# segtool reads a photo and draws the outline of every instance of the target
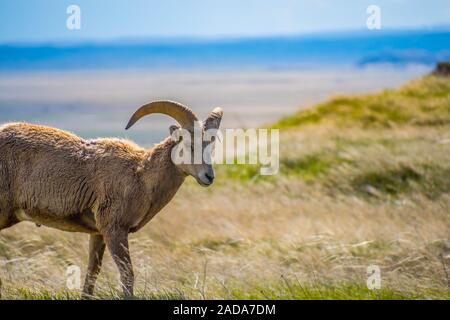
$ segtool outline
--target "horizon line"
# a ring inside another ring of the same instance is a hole
[[[246,41],[269,39],[288,39],[303,38],[307,39],[312,37],[325,38],[342,37],[366,35],[371,36],[400,33],[419,32],[450,32],[450,24],[437,24],[439,25],[414,27],[404,27],[386,28],[378,30],[369,30],[365,28],[339,30],[317,31],[312,31],[301,33],[291,33],[258,35],[232,35],[210,36],[187,35],[183,36],[122,36],[106,38],[78,39],[64,39],[64,38],[49,40],[40,40],[0,41],[0,46],[49,46],[56,45],[60,46],[73,45],[104,44],[116,44],[121,41],[124,44],[169,44],[196,43],[194,42],[203,43]]]

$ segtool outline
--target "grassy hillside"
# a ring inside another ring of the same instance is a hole
[[[349,97],[337,97],[308,110],[299,112],[280,121],[272,126],[278,128],[293,128],[311,124],[332,124],[341,128],[349,126],[367,128],[387,128],[400,125],[429,126],[450,124],[450,105],[449,96],[450,86],[448,77],[440,77],[430,76],[412,82],[397,90],[386,90],[379,94]]]
[[[401,88],[372,95],[334,98],[313,108],[285,118],[272,126],[281,129],[281,168],[279,176],[259,177],[257,166],[239,165],[217,167],[217,183],[210,189],[201,188],[190,180],[168,206],[140,232],[130,237],[139,298],[166,299],[238,298],[261,299],[408,299],[420,298],[448,299],[450,282],[450,78],[430,76],[410,83]],[[24,223],[0,233],[0,263],[1,293],[3,298],[78,298],[79,293],[65,289],[67,265],[79,265],[84,273],[87,261],[87,236],[65,233]],[[98,297],[118,297],[117,272],[111,258],[107,254],[98,286]],[[368,291],[366,268],[374,264],[381,268],[382,289]]]

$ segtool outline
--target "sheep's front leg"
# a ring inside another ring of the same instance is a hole
[[[95,283],[101,268],[102,260],[104,254],[105,248],[105,244],[103,238],[104,237],[100,235],[90,234],[89,251],[89,259],[86,277],[85,279],[83,291],[83,297],[85,298],[93,294]]]
[[[129,252],[128,239],[128,231],[116,231],[114,232],[108,233],[105,237],[106,244],[119,270],[121,283],[125,297],[132,297],[133,295],[134,276],[133,271],[131,260]]]

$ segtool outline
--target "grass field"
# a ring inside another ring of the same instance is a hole
[[[152,299],[450,299],[450,78],[430,76],[412,82],[397,90],[390,90],[372,95],[334,98],[313,108],[290,116],[272,126],[280,129],[281,145],[280,175],[265,177],[259,176],[257,166],[217,166],[217,183],[209,189],[200,188],[190,179],[166,208],[139,233],[131,235],[131,251],[135,269],[137,298]],[[23,223],[0,233],[0,292],[3,299],[56,299],[79,298],[79,292],[66,289],[66,268],[70,265],[79,265],[83,273],[87,263],[88,237]],[[110,256],[106,254],[96,293],[97,298],[119,298],[118,274]],[[379,265],[381,272],[381,290],[369,290],[366,286],[368,265]]]

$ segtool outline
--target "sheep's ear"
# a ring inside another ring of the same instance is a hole
[[[215,108],[209,115],[207,119],[205,120],[204,125],[204,130],[214,129],[218,129],[220,125],[223,114],[223,110],[220,108]]]
[[[176,125],[171,125],[169,128],[170,131],[170,135],[173,135],[174,132],[180,128]]]
[[[170,133],[172,140],[176,141],[177,142],[181,141],[182,137],[183,136],[175,133],[180,127],[177,125],[171,125],[169,128]]]

